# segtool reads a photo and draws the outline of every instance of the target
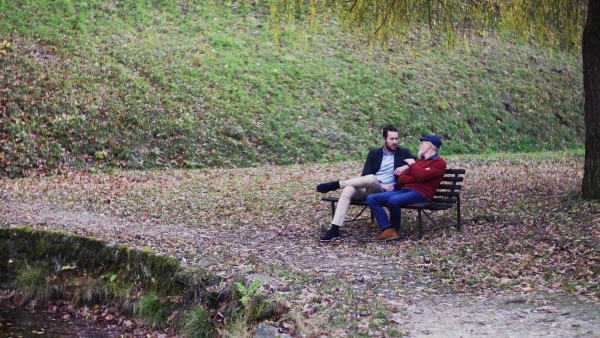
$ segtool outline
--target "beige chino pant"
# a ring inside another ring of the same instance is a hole
[[[381,185],[374,175],[365,175],[367,176],[358,177],[342,181],[339,182],[342,190],[332,222],[333,225],[342,226],[345,220],[346,216],[351,200],[365,200],[367,196],[371,194],[383,192]]]

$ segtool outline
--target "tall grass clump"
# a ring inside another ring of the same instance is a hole
[[[216,332],[215,323],[208,317],[208,311],[204,307],[200,306],[194,306],[186,312],[183,316],[183,321],[182,330],[181,330],[185,337],[204,338],[211,338],[215,336]]]
[[[133,314],[136,301],[132,296],[134,289],[132,284],[121,281],[112,281],[106,278],[97,278],[95,279],[90,279],[85,283],[78,282],[80,285],[73,291],[73,299],[75,304],[79,306],[84,306],[88,304],[100,304],[110,306],[117,308],[124,314]]]
[[[83,306],[86,304],[98,304],[106,301],[107,297],[107,292],[106,285],[103,280],[97,279],[91,279],[87,282],[76,289],[73,295],[74,303],[79,306]]]
[[[51,300],[57,299],[64,296],[64,286],[58,281],[56,281],[48,276],[46,269],[36,266],[25,265],[18,270],[14,282],[14,287],[22,293],[21,303],[25,303],[33,299],[35,299],[36,304],[44,304]]]
[[[137,305],[135,311],[136,316],[142,319],[153,328],[162,329],[166,328],[174,319],[174,312],[176,309],[176,305],[171,298],[162,296],[157,293],[152,292],[147,294],[137,302]]]
[[[134,286],[131,284],[123,282],[119,282],[115,283],[108,283],[106,287],[108,302],[109,305],[119,309],[124,314],[128,315],[133,314],[135,309],[136,299],[132,295],[134,292]]]

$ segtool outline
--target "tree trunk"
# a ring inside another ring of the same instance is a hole
[[[583,75],[585,102],[584,108],[586,132],[585,139],[585,152],[584,175],[582,185],[582,190],[583,198],[588,199],[600,199],[600,0],[589,0],[588,13],[582,41]]]

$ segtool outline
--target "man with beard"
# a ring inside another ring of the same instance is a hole
[[[352,178],[347,180],[329,182],[317,185],[316,190],[322,193],[325,193],[342,188],[342,190],[333,219],[331,223],[331,228],[325,235],[320,238],[321,243],[340,239],[340,227],[343,225],[351,200],[363,200],[370,194],[393,191],[397,179],[401,173],[408,169],[408,165],[404,160],[411,159],[416,159],[407,148],[398,148],[398,131],[393,125],[388,125],[383,128],[383,147],[370,150],[362,172],[361,177]]]
[[[398,238],[398,232],[401,226],[401,208],[406,205],[410,204],[429,203],[432,199],[444,176],[446,168],[446,162],[438,155],[438,151],[442,144],[441,139],[435,135],[428,135],[420,138],[421,143],[418,149],[419,160],[407,159],[406,162],[409,166],[398,178],[396,186],[394,190],[370,195],[366,199],[372,214],[380,227],[381,233],[372,240],[376,241],[386,241]],[[389,220],[383,206],[388,206],[390,214]]]

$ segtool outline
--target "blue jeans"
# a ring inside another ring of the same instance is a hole
[[[372,214],[376,220],[379,226],[381,231],[391,227],[399,231],[401,227],[401,208],[407,204],[428,203],[429,201],[421,194],[411,189],[403,188],[402,189],[389,192],[378,193],[369,195],[366,200],[370,208]],[[389,220],[383,206],[387,206],[390,212],[390,218]]]

